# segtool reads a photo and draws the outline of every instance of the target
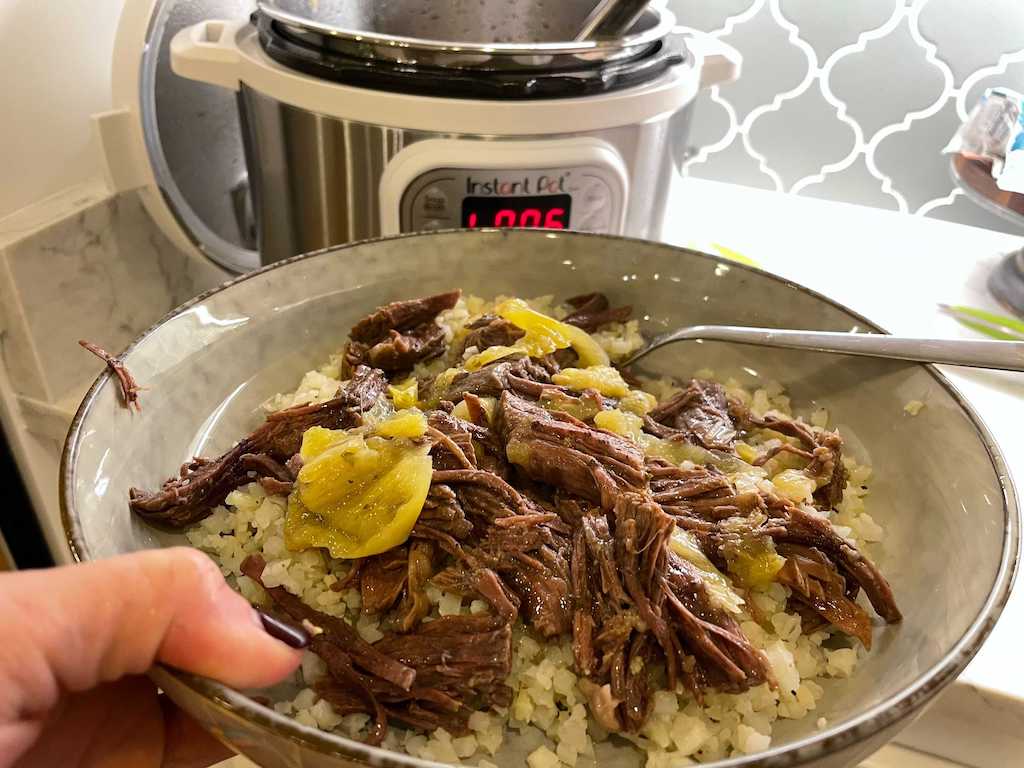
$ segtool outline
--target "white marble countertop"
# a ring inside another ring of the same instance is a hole
[[[710,249],[710,243],[722,244],[757,262],[761,267],[829,295],[894,333],[924,336],[970,336],[974,335],[938,311],[937,303],[961,304],[1001,311],[985,289],[985,277],[1004,253],[1024,246],[1024,237],[858,206],[792,196],[687,178],[675,187],[664,237],[667,242]],[[1017,587],[991,637],[951,691],[899,740],[942,756],[979,766],[1006,766],[1024,761],[1024,667],[1019,661],[1020,638],[1024,635],[1024,589]],[[1024,374],[941,367],[974,406],[996,438],[1006,458],[1020,495],[1024,482]],[[961,744],[960,730],[969,726],[972,738]],[[989,748],[980,753],[974,748],[984,740]]]

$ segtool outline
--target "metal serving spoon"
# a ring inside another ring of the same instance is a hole
[[[806,350],[920,362],[1017,371],[1024,371],[1024,342],[1009,341],[911,338],[879,334],[790,330],[735,326],[699,325],[679,329],[656,337],[621,365],[628,366],[659,348],[675,342],[691,340],[722,341],[770,347]]]
[[[626,33],[643,13],[650,0],[600,0],[585,20],[575,39],[580,40],[587,40],[619,37]]]

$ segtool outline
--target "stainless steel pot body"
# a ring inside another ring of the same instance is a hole
[[[510,142],[527,140],[521,137],[428,132],[371,124],[319,114],[284,102],[243,84],[238,95],[246,156],[257,219],[262,263],[267,264],[302,253],[390,233],[382,231],[380,181],[389,162],[403,149],[417,142],[434,138]],[[693,102],[674,112],[640,123],[579,133],[563,132],[529,136],[529,141],[569,138],[582,135],[602,140],[616,150],[628,168],[630,180],[623,230],[610,233],[649,239],[657,237],[662,227],[670,182],[688,134]],[[571,107],[567,107],[565,126],[572,125]]]

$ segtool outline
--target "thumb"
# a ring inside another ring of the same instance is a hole
[[[157,661],[241,688],[266,686],[279,681],[296,669],[302,654],[267,635],[255,610],[227,585],[215,563],[196,549],[178,548],[147,551],[88,564],[0,575],[0,627],[10,628],[0,646],[0,724],[51,710],[62,692],[80,692],[127,675],[143,673]]]

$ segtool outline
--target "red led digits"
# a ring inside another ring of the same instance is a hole
[[[502,209],[495,214],[494,223],[494,227],[516,227],[516,212],[511,209]]]
[[[561,208],[553,208],[548,210],[544,223],[544,228],[551,229],[565,229],[565,224],[563,217],[565,214],[565,210]]]
[[[490,197],[474,196],[464,198],[462,206],[462,226],[470,228],[484,227],[564,229],[568,228],[571,215],[572,198],[568,194],[525,197]]]
[[[539,228],[541,225],[542,215],[540,210],[535,208],[528,208],[521,212],[519,222],[519,226],[525,228]]]

